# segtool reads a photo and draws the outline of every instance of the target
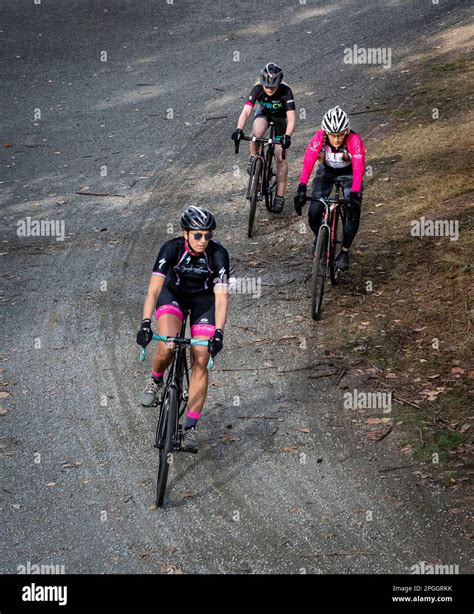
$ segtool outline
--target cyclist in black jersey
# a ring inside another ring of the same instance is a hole
[[[183,309],[190,309],[191,336],[196,339],[209,340],[209,348],[202,346],[192,346],[192,373],[188,392],[189,398],[184,428],[183,447],[197,450],[195,431],[207,394],[208,380],[207,366],[209,355],[215,356],[223,347],[223,333],[227,315],[228,299],[229,255],[223,245],[212,237],[216,224],[214,216],[209,210],[191,205],[181,216],[181,225],[183,236],[172,239],[163,244],[156,259],[143,309],[143,321],[137,336],[137,343],[145,348],[152,338],[151,319],[155,309],[159,336],[176,336],[180,330],[183,317]],[[172,358],[172,353],[163,342],[159,342],[153,359],[151,376],[142,394],[141,404],[145,406],[152,406],[163,383],[163,375]]]
[[[274,123],[276,136],[283,136],[282,145],[276,145],[277,173],[278,177],[277,194],[274,200],[272,209],[273,213],[281,213],[284,205],[288,167],[287,160],[282,158],[282,147],[288,149],[291,144],[291,137],[296,124],[296,113],[293,93],[290,87],[284,82],[282,69],[274,63],[267,63],[260,73],[260,80],[252,89],[239,117],[236,130],[232,133],[232,139],[237,142],[242,137],[244,128],[254,106],[257,101],[259,105],[254,117],[252,135],[259,138],[263,137],[268,127],[270,118]],[[252,166],[253,157],[257,154],[258,146],[255,142],[250,142],[250,156],[248,166],[248,173]]]

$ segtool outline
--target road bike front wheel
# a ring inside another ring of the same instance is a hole
[[[318,235],[313,263],[312,282],[311,317],[315,320],[319,320],[321,316],[324,288],[326,273],[326,262],[327,250],[329,242],[329,231],[327,226],[321,226]]]
[[[267,211],[272,212],[274,199],[276,195],[277,189],[277,176],[274,165],[274,154],[269,152],[267,157],[266,168],[265,187],[264,191],[265,197],[265,204]]]
[[[336,285],[340,282],[341,272],[335,265],[335,259],[341,248],[342,247],[345,221],[343,210],[339,207],[336,212],[333,219],[333,226],[331,232],[331,244],[329,268],[331,281],[332,285]]]
[[[173,440],[175,435],[178,407],[177,393],[174,387],[169,387],[164,398],[160,414],[160,419],[157,438],[159,446],[159,462],[156,492],[156,506],[161,508],[164,498],[166,489],[169,467],[172,462]]]
[[[263,168],[263,159],[259,157],[255,160],[252,171],[250,194],[250,207],[248,225],[248,238],[252,237],[252,234],[255,217],[256,209],[258,198],[261,179],[261,175]]]

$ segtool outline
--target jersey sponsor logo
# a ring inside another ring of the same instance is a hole
[[[343,168],[349,166],[351,163],[351,159],[345,160],[343,159],[344,155],[344,152],[340,151],[333,152],[329,146],[324,146],[324,163],[333,168]]]
[[[166,263],[166,259],[165,258],[161,258],[163,259],[160,259],[159,264],[159,268],[160,270],[162,266]]]
[[[222,267],[219,271],[218,276],[219,274],[219,277],[223,278],[225,275],[226,271],[224,267]]]
[[[283,103],[280,101],[260,101],[260,104],[264,107],[273,110],[278,110],[283,108]]]
[[[209,320],[207,318],[201,318],[199,321],[199,323],[203,324],[207,323],[205,324],[209,323]]]

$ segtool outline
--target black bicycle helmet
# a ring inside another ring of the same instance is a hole
[[[214,215],[207,209],[195,206],[191,206],[183,212],[180,221],[180,225],[183,230],[214,230],[216,227],[216,223]]]
[[[264,68],[260,72],[260,84],[266,87],[278,87],[283,79],[283,72],[281,68],[277,65],[273,63],[267,63]]]

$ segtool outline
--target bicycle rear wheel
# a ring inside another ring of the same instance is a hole
[[[333,218],[333,227],[331,233],[331,244],[329,268],[331,281],[332,285],[336,285],[340,282],[341,272],[335,265],[335,259],[337,254],[340,250],[343,242],[344,224],[345,223],[344,214],[340,206]]]
[[[262,168],[263,161],[259,156],[255,161],[252,174],[250,192],[250,207],[248,225],[248,237],[251,238],[254,223],[257,203],[261,178]]]
[[[312,284],[311,317],[315,320],[320,319],[321,315],[322,306],[326,273],[326,257],[329,239],[329,232],[327,226],[321,226],[318,235],[313,263]]]
[[[178,403],[176,390],[171,387],[167,390],[161,409],[157,437],[157,443],[160,449],[156,493],[156,506],[161,507],[164,499],[170,463],[172,462],[173,440],[175,435],[178,409],[177,403]]]

